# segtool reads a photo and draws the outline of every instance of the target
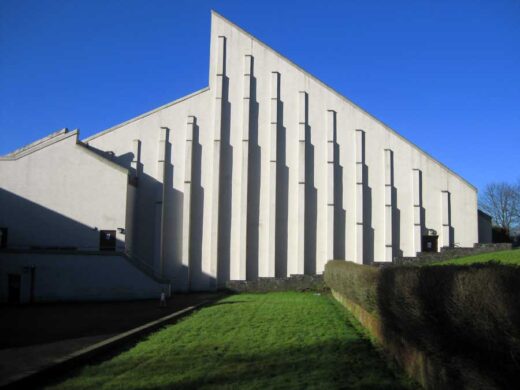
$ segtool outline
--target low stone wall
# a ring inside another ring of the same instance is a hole
[[[284,278],[258,278],[257,280],[247,281],[228,281],[226,284],[226,289],[230,291],[239,293],[248,292],[260,292],[283,291],[323,291],[327,289],[322,275],[291,275],[290,277]]]
[[[394,259],[394,264],[426,263],[431,262],[442,261],[457,258],[474,255],[499,251],[512,250],[512,243],[490,243],[488,244],[477,244],[472,248],[443,247],[440,252],[425,252],[419,253],[417,257],[399,257]]]

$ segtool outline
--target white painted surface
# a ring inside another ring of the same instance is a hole
[[[8,227],[8,243],[11,248],[27,248],[33,246],[47,247],[52,246],[69,246],[84,249],[99,250],[99,230],[115,230],[126,227],[126,205],[128,186],[127,170],[115,164],[82,146],[77,144],[77,132],[69,132],[55,138],[53,142],[42,148],[35,150],[28,150],[29,154],[14,156],[8,160],[0,160],[0,226]],[[117,232],[117,247],[124,250],[125,236]]]

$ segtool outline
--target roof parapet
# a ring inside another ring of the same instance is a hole
[[[31,143],[26,145],[11,152],[1,157],[13,157],[11,158],[17,157],[17,155],[23,152],[25,152],[29,150],[38,146],[40,146],[58,136],[68,133],[70,131],[66,128],[63,128],[48,135]]]

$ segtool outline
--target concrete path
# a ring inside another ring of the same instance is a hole
[[[107,344],[115,343],[133,333],[137,335],[146,330],[143,324],[151,324],[150,329],[161,324],[160,318],[175,318],[173,314],[206,301],[216,299],[216,294],[187,294],[177,295],[168,300],[166,307],[159,307],[158,301],[146,301],[83,303],[40,304],[29,306],[4,306],[0,308],[0,387],[48,368],[58,362],[66,361],[70,357],[81,355],[81,351],[91,352],[98,344],[106,350]],[[143,327],[138,333],[131,331]]]

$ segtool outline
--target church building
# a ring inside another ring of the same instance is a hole
[[[285,277],[295,274],[321,274],[328,259],[342,259],[367,264],[393,261],[396,257],[412,257],[423,251],[436,251],[449,246],[471,247],[478,241],[476,188],[454,172],[345,97],[216,12],[212,12],[208,87],[82,140],[78,131],[62,130],[0,158],[0,301],[34,301],[84,299],[124,299],[158,297],[161,291],[202,291],[219,289],[231,280],[252,280],[262,277]]]

